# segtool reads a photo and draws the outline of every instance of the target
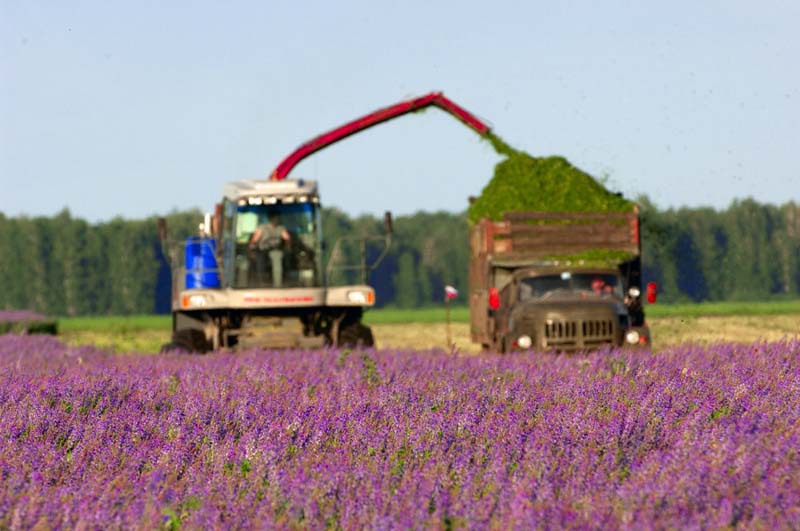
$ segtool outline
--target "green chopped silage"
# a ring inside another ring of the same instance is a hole
[[[520,153],[519,151],[513,148],[509,145],[497,135],[491,132],[487,133],[487,139],[498,154],[508,156],[506,157],[511,157]]]
[[[506,158],[496,165],[494,175],[481,194],[468,208],[468,217],[471,223],[476,223],[483,217],[501,221],[504,213],[516,211],[560,212],[631,212],[635,204],[610,192],[590,175],[571,165],[565,158],[557,156],[545,157],[534,157],[523,151],[514,149],[496,135],[489,133],[488,139],[495,150]]]
[[[606,267],[622,263],[632,259],[636,256],[628,252],[602,249],[594,249],[592,250],[579,252],[568,255],[555,255],[543,257],[543,260],[562,263],[569,262],[573,265],[578,265],[588,267]]]

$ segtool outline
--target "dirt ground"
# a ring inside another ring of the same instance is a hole
[[[688,318],[666,317],[650,320],[654,351],[689,342],[705,344],[723,341],[728,342],[751,343],[762,339],[771,341],[800,336],[800,315],[775,315],[765,316],[707,317]],[[447,345],[446,324],[391,324],[373,325],[373,329],[379,348],[412,348],[419,349],[440,348],[445,349]],[[462,352],[478,352],[481,346],[470,343],[468,323],[451,324],[453,341],[457,349]]]

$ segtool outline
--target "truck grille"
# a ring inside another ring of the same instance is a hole
[[[545,335],[548,339],[561,340],[565,340],[577,338],[578,322],[576,321],[548,321],[545,326]]]
[[[582,322],[582,329],[584,338],[599,337],[605,337],[610,336],[613,332],[613,321],[609,320],[591,320]]]
[[[594,348],[602,345],[615,343],[617,332],[614,320],[610,319],[590,319],[586,320],[549,320],[545,321],[544,336],[547,348],[568,349]]]

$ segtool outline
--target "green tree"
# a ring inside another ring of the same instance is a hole
[[[0,308],[26,308],[53,314],[123,314],[168,311],[171,292],[171,271],[157,239],[154,216],[145,220],[116,219],[95,225],[72,217],[67,209],[51,218],[0,217]],[[797,295],[800,290],[800,207],[794,202],[777,207],[748,200],[737,201],[722,211],[703,208],[658,209],[647,197],[639,198],[645,281],[656,280],[660,285],[664,301],[746,299]],[[438,302],[445,283],[464,289],[468,286],[469,230],[465,215],[436,212],[397,217],[391,250],[384,261],[367,280],[376,289],[378,305],[391,304],[409,308]],[[326,242],[322,264],[326,263],[337,240],[344,237],[337,263],[347,265],[361,264],[361,237],[383,235],[383,222],[372,216],[351,217],[337,209],[324,209],[322,218]],[[172,212],[167,216],[173,243],[178,246],[189,236],[194,234],[202,215],[199,211]],[[358,270],[339,270],[329,278],[332,285],[362,281]],[[366,245],[367,262],[372,263],[384,247],[379,237]],[[177,252],[177,266],[182,263],[182,252]]]
[[[394,278],[395,294],[395,303],[402,308],[409,308],[416,307],[419,301],[419,296],[417,282],[417,276],[415,273],[415,262],[413,254],[409,252],[403,252],[398,259],[398,271]]]

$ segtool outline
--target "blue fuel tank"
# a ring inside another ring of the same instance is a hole
[[[185,282],[186,289],[211,288],[220,288],[220,279],[215,255],[216,247],[214,238],[191,237],[186,240],[185,249],[185,267],[186,271]]]

